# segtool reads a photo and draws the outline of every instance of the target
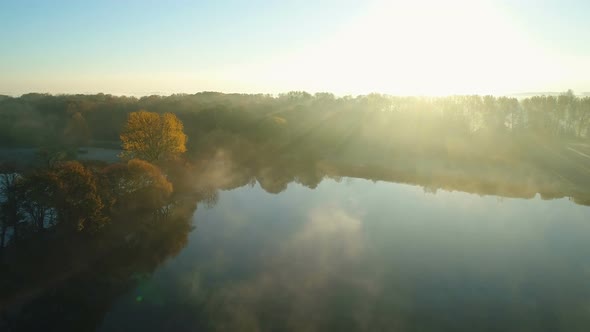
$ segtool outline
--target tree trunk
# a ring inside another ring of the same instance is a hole
[[[0,233],[0,250],[4,248],[5,243],[5,239],[6,229],[7,228],[6,225],[3,224]]]
[[[38,230],[39,232],[43,232],[44,231],[44,227],[45,215],[44,211],[39,211],[38,215],[37,216],[37,220]]]
[[[15,222],[13,228],[14,230],[12,236],[12,241],[10,242],[15,242],[17,241],[19,236],[18,235],[18,222]]]

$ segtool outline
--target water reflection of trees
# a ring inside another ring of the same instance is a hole
[[[6,166],[1,174],[3,198],[0,202],[4,240],[0,255],[0,309],[4,314],[0,327],[9,330],[92,330],[97,327],[113,300],[132,286],[139,275],[149,274],[167,258],[175,256],[187,243],[188,234],[192,228],[192,216],[199,201],[204,200],[211,203],[215,201],[215,192],[180,183],[194,183],[187,173],[178,172],[173,162],[163,166],[166,176],[161,168],[140,160],[109,165],[93,162],[83,163],[71,161],[58,163],[52,167],[25,171]],[[170,180],[180,182],[176,191]]]
[[[192,225],[192,216],[199,201],[214,206],[218,197],[217,192],[257,183],[268,193],[281,193],[293,182],[314,189],[324,180],[351,177],[424,186],[424,191],[457,190],[476,194],[509,197],[531,198],[538,194],[545,199],[571,197],[576,203],[589,205],[590,199],[582,174],[574,165],[555,162],[545,156],[531,156],[539,162],[533,163],[522,157],[505,158],[492,163],[487,160],[418,152],[400,157],[368,154],[361,158],[363,151],[356,149],[337,155],[324,155],[301,146],[287,146],[271,148],[244,140],[223,144],[218,144],[210,152],[191,162],[177,161],[158,167],[139,161],[108,165],[97,162],[59,162],[47,169],[22,172],[7,167],[2,171],[3,201],[3,231],[6,240],[2,255],[0,281],[0,304],[5,314],[1,327],[17,330],[93,330],[98,326],[115,299],[136,286],[143,276],[149,276],[163,261],[178,254],[186,244]],[[575,183],[555,173],[579,180]]]
[[[21,274],[26,273],[43,274],[41,279],[27,285],[27,289],[13,298],[12,308],[8,309],[3,323],[6,330],[23,331],[92,331],[99,327],[105,315],[116,298],[133,288],[145,276],[150,274],[165,260],[178,254],[187,242],[187,236],[191,228],[190,216],[178,216],[169,219],[164,223],[157,223],[135,234],[132,239],[121,243],[115,234],[110,234],[101,238],[101,244],[95,243],[85,248],[82,243],[69,243],[68,248],[75,244],[77,253],[68,257],[66,248],[51,248],[52,253],[39,269],[39,262],[23,262],[28,266],[20,266],[18,261],[10,266]],[[119,244],[105,249],[106,242]],[[18,259],[31,259],[21,255]]]
[[[476,194],[529,199],[539,195],[544,199],[569,198],[576,203],[587,205],[590,199],[590,177],[582,164],[568,162],[561,159],[552,159],[552,155],[538,155],[530,157],[517,155],[507,156],[494,162],[476,157],[470,158],[462,158],[447,155],[439,156],[428,153],[415,153],[411,155],[389,156],[371,153],[357,158],[359,151],[329,156],[320,155],[305,148],[294,148],[269,150],[267,146],[250,144],[246,150],[242,144],[237,148],[231,145],[218,146],[217,153],[211,155],[203,167],[214,174],[209,180],[223,188],[231,188],[258,182],[264,190],[270,193],[279,193],[285,190],[290,183],[297,183],[314,190],[325,178],[336,179],[348,177],[415,185],[423,187],[426,192],[435,193],[439,190],[460,191]]]
[[[378,158],[353,160],[301,152],[294,148],[273,151],[253,144],[246,148],[235,149],[230,145],[218,146],[215,153],[196,162],[173,162],[164,166],[168,175],[164,178],[157,167],[140,161],[109,165],[94,163],[81,164],[69,161],[54,169],[27,173],[4,172],[4,185],[15,185],[15,200],[22,199],[22,211],[15,216],[23,218],[16,234],[12,233],[2,256],[1,290],[2,308],[5,313],[2,327],[18,330],[92,330],[98,327],[113,302],[160,266],[165,260],[178,254],[186,244],[192,225],[192,216],[198,202],[215,205],[218,190],[225,190],[258,183],[267,192],[280,193],[292,182],[314,189],[325,179],[351,177],[419,185],[426,191],[457,190],[484,195],[531,198],[540,193],[543,198],[572,197],[578,204],[588,204],[588,195],[550,175],[550,167],[533,166],[516,159],[492,164],[478,161],[419,156],[388,162]],[[83,200],[54,201],[43,193],[53,193],[58,200],[90,192],[86,199],[101,201],[88,204]],[[92,218],[85,218],[83,207],[90,209]],[[67,185],[56,185],[65,179],[73,182]],[[207,311],[200,318],[207,319]]]

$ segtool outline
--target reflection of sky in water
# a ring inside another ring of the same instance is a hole
[[[279,329],[308,330],[391,330],[396,328],[419,330],[476,330],[512,328],[583,331],[590,321],[590,208],[574,204],[565,199],[548,201],[483,197],[457,192],[426,193],[419,187],[347,178],[340,183],[331,180],[323,181],[315,191],[293,183],[279,195],[267,194],[258,185],[221,193],[218,204],[212,209],[199,208],[195,216],[196,229],[183,252],[165,264],[150,278],[143,280],[135,290],[117,302],[107,316],[103,327],[108,330],[115,328],[176,329],[274,330]]]

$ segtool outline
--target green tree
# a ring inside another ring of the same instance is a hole
[[[90,133],[89,128],[85,119],[80,112],[75,112],[71,117],[64,131],[63,138],[65,145],[70,146],[74,146],[78,147],[87,145],[89,141],[90,137]]]

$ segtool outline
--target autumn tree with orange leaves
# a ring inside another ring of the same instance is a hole
[[[156,162],[166,158],[176,156],[186,151],[186,145],[187,137],[183,131],[183,124],[173,113],[166,113],[161,115],[157,113],[144,111],[130,113],[126,124],[120,136],[124,151],[122,156],[126,158],[137,158],[152,162]]]

